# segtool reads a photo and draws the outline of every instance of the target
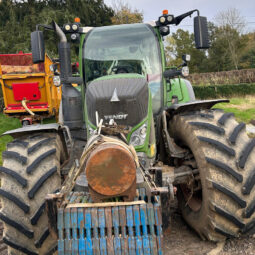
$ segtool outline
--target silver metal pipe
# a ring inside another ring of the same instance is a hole
[[[67,42],[67,39],[64,32],[62,30],[58,25],[56,22],[53,22],[55,29],[55,30],[57,34],[60,39],[60,42]]]

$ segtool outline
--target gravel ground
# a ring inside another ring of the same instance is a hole
[[[172,214],[172,218],[171,227],[164,232],[164,254],[175,255],[255,255],[255,236],[249,236],[243,237],[236,239],[228,240],[223,244],[217,244],[207,241],[202,241],[197,235],[194,231],[187,226],[178,212],[174,211]],[[2,238],[2,222],[0,222],[0,255],[7,255],[6,247],[3,243]],[[219,249],[223,246],[224,245],[223,249]]]
[[[228,240],[224,243],[216,244],[212,242],[208,241],[202,241],[199,237],[183,220],[180,214],[176,210],[172,214],[172,218],[171,227],[165,231],[164,236],[164,254],[183,255],[255,255],[255,235],[247,236],[243,236],[239,238]]]

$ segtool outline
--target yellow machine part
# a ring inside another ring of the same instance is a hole
[[[4,113],[11,116],[17,117],[21,119],[27,116],[31,116],[22,105],[22,101],[25,100],[27,106],[30,110],[36,114],[35,116],[43,117],[43,118],[47,117],[58,116],[59,109],[61,98],[61,87],[56,87],[53,83],[53,79],[54,73],[50,69],[50,67],[53,63],[46,53],[45,57],[44,68],[44,72],[40,71],[38,67],[36,70],[36,65],[31,66],[27,66],[3,65],[1,62],[0,69],[0,81],[2,88],[4,100]],[[36,89],[37,89],[38,98],[34,99],[27,100],[27,98],[20,98],[15,100],[15,97],[13,88],[13,84],[26,84],[26,83],[30,84],[33,83],[37,83]]]

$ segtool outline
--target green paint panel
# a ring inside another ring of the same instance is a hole
[[[171,84],[168,83],[167,85],[168,89],[166,89],[170,92],[167,92],[167,100],[166,105],[169,106],[171,105],[171,99],[173,95],[177,96],[178,98],[178,102],[181,103],[186,103],[190,101],[190,96],[184,80],[180,78],[174,78],[176,79],[171,79]]]

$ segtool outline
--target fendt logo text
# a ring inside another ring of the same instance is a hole
[[[109,119],[119,120],[123,120],[127,119],[128,114],[124,114],[120,113],[119,114],[111,115],[104,115],[105,120],[111,120]]]

